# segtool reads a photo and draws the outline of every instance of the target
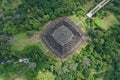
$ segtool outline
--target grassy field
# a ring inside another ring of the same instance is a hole
[[[115,14],[110,13],[109,16],[107,16],[102,19],[101,19],[98,17],[94,17],[93,19],[97,25],[103,28],[103,29],[107,29],[111,26],[115,24],[118,24],[119,23],[115,16],[113,15]]]
[[[4,80],[4,77],[0,75],[0,80]]]
[[[31,37],[29,38],[25,33],[22,33],[18,34],[13,37],[14,43],[14,47],[16,50],[21,51],[23,48],[24,50],[24,47],[31,45],[37,45],[39,43],[39,39],[37,38],[36,37],[36,36]]]
[[[104,29],[107,30],[109,27],[112,26],[112,25],[117,24],[119,23],[115,16],[114,16],[114,14],[111,13],[108,11],[109,14],[110,15],[106,16],[103,19],[100,19],[97,15],[96,17],[92,17],[93,20],[94,20],[95,23],[102,28]],[[89,12],[90,9],[91,9],[91,7],[95,6],[94,2],[95,3],[94,0],[91,0],[91,1],[82,6],[82,9],[85,11],[85,14],[84,15],[86,15],[87,12]],[[79,15],[79,17],[76,16],[76,15],[73,15],[69,17],[71,18],[74,22],[77,23],[81,21],[81,19],[80,19],[81,17],[84,18],[84,16],[81,15]],[[88,27],[88,25],[87,25],[88,24],[83,21],[83,24],[84,24],[83,26],[85,26]],[[99,13],[99,12],[98,12]],[[100,14],[99,15],[100,15]]]
[[[72,19],[72,21],[75,21],[73,22],[78,23],[80,21],[79,17],[75,16],[77,15],[73,15],[68,18]]]
[[[119,22],[116,18],[113,13],[108,12],[109,14],[110,15],[106,16],[102,19],[100,17],[96,16],[97,17],[92,17],[92,20],[100,27],[106,30],[111,26],[115,24],[119,24]],[[82,20],[80,18],[75,15],[69,16],[70,20],[71,18],[72,20],[73,21],[76,23],[80,22]],[[86,24],[84,20],[82,25],[86,27],[88,27],[87,22]],[[80,17],[83,17],[81,14]]]

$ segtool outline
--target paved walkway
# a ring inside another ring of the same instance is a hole
[[[89,12],[87,13],[85,18],[84,18],[79,22],[75,25],[78,25],[82,24],[82,22],[86,20],[86,19],[91,17],[103,7],[111,0],[104,0],[102,1],[94,8]]]
[[[87,17],[91,18],[89,17],[91,17],[103,7],[111,0],[104,0],[102,1],[94,8],[87,14]]]

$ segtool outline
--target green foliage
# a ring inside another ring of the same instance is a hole
[[[2,0],[1,11],[2,12],[0,18],[1,21],[4,27],[4,31],[5,31],[11,34],[15,34],[21,32],[30,31],[35,30],[36,31],[40,30],[43,25],[50,20],[52,20],[62,16],[67,16],[72,14],[74,12],[72,11],[77,11],[77,9],[76,8],[81,5],[82,5],[88,1],[86,0],[80,0],[82,1],[76,0],[66,0],[68,1],[62,0],[35,0],[33,1],[25,0],[11,1],[13,0],[6,1]]]
[[[94,51],[95,51],[102,57],[102,61],[103,61],[109,64],[113,67],[113,71],[109,74],[109,70],[108,73],[108,75],[112,75],[113,76],[111,76],[107,77],[108,80],[110,79],[111,80],[113,79],[118,80],[117,76],[119,76],[115,73],[113,72],[118,72],[117,69],[119,69],[116,64],[119,64],[120,59],[119,58],[120,54],[120,50],[119,49],[120,45],[119,45],[120,43],[118,39],[120,39],[119,37],[120,35],[119,31],[120,29],[120,25],[114,25],[116,26],[112,27],[107,31],[104,31],[96,30],[95,35],[93,38],[93,43],[95,46]],[[100,67],[100,64],[98,68],[97,66],[97,68],[101,70],[99,67]],[[102,43],[101,41],[102,39]],[[113,75],[112,74],[115,74]]]
[[[120,12],[120,4],[119,6],[120,2],[119,0],[113,0],[112,2],[114,3],[109,4],[107,7],[107,9],[111,11],[111,12],[115,14],[116,17],[119,21],[120,23],[120,14],[119,16]]]
[[[49,71],[43,72],[39,71],[37,76],[38,80],[56,80],[54,78],[56,77],[51,73]]]
[[[34,69],[30,69],[24,76],[26,80],[42,80],[40,79],[47,80],[95,80],[99,79],[108,80],[119,80],[120,78],[120,46],[120,25],[115,25],[106,30],[102,29],[91,19],[86,20],[88,33],[92,41],[92,42],[87,45],[86,48],[82,49],[81,53],[76,56],[73,56],[73,58],[67,61],[56,61],[51,58],[48,53],[44,52],[42,49],[42,47],[35,44],[31,44],[31,41],[28,39],[33,35],[33,31],[37,31],[41,29],[42,29],[43,25],[50,20],[52,20],[62,16],[68,16],[72,14],[74,14],[78,16],[84,16],[84,13],[87,13],[81,8],[85,6],[83,5],[89,0],[24,0],[18,1],[19,3],[15,5],[12,5],[18,2],[11,0],[1,0],[0,3],[2,3],[0,6],[0,63],[4,60],[10,60],[8,59],[15,61],[19,59],[20,58],[26,57],[31,61],[29,62],[34,62],[36,63],[36,67]],[[5,80],[11,80],[15,79],[13,77],[18,77],[13,75],[18,75],[24,70],[27,65],[23,64],[24,63],[20,63],[18,64],[10,64],[0,65],[0,75],[3,75],[4,79]],[[115,0],[107,7],[104,8],[114,13],[119,21],[119,17],[120,1],[116,0]],[[14,46],[9,38],[14,35],[15,44]],[[106,12],[102,12],[102,16],[107,16]],[[76,18],[76,21],[79,21],[79,18]],[[101,17],[102,20],[103,18],[104,17],[99,16],[96,17]],[[13,46],[17,49],[15,50],[14,48],[13,50]],[[12,74],[12,79],[11,77],[10,73],[11,74]],[[97,0],[94,1],[98,2]]]
[[[0,30],[0,61],[5,60],[6,60],[13,57],[14,54],[14,50],[13,52],[11,44],[12,42],[11,43],[10,38],[7,33]]]
[[[71,73],[66,73],[64,74],[63,74],[59,76],[56,77],[55,80],[74,80],[74,76],[71,75]]]

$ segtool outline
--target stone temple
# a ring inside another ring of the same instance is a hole
[[[44,31],[42,35],[42,39],[43,41],[52,53],[56,55],[58,57],[62,59],[65,58],[73,52],[79,45],[82,41],[82,34],[79,30],[77,26],[69,19],[64,17],[64,18],[57,19],[56,21],[52,22],[48,25],[47,26],[47,27]]]

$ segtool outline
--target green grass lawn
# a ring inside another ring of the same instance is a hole
[[[4,80],[3,76],[0,75],[0,80]]]
[[[110,15],[105,17],[102,19],[101,19],[98,17],[94,17],[93,19],[97,25],[103,28],[103,29],[107,29],[111,26],[115,24],[118,24],[119,23],[115,16],[113,15],[115,14],[110,13]]]
[[[75,16],[77,15],[73,15],[68,18],[72,19],[75,23],[78,23],[80,21],[79,17]]]
[[[108,11],[109,15],[104,17],[105,18],[101,19],[98,17],[92,17],[92,18],[95,22],[97,25],[106,30],[111,26],[115,24],[118,24],[119,22],[114,15],[115,14],[113,14]],[[94,1],[95,0],[91,0],[91,1],[82,6],[82,8],[85,12],[85,16],[86,14],[86,13],[90,11],[91,7],[95,6]],[[77,22],[81,21],[82,17],[83,18],[85,17],[81,15],[80,14],[78,18],[76,15],[73,15],[68,18],[71,18],[75,23],[79,23]],[[86,23],[83,21],[84,26],[88,27],[87,23]],[[98,13],[99,13],[99,12],[98,11]],[[80,20],[80,18],[81,18],[81,19]]]
[[[13,37],[14,43],[14,45],[13,45],[16,50],[21,51],[23,48],[24,50],[24,47],[31,45],[35,45],[39,43],[39,40],[34,37],[30,37],[30,39],[25,33],[21,33],[16,35]]]

